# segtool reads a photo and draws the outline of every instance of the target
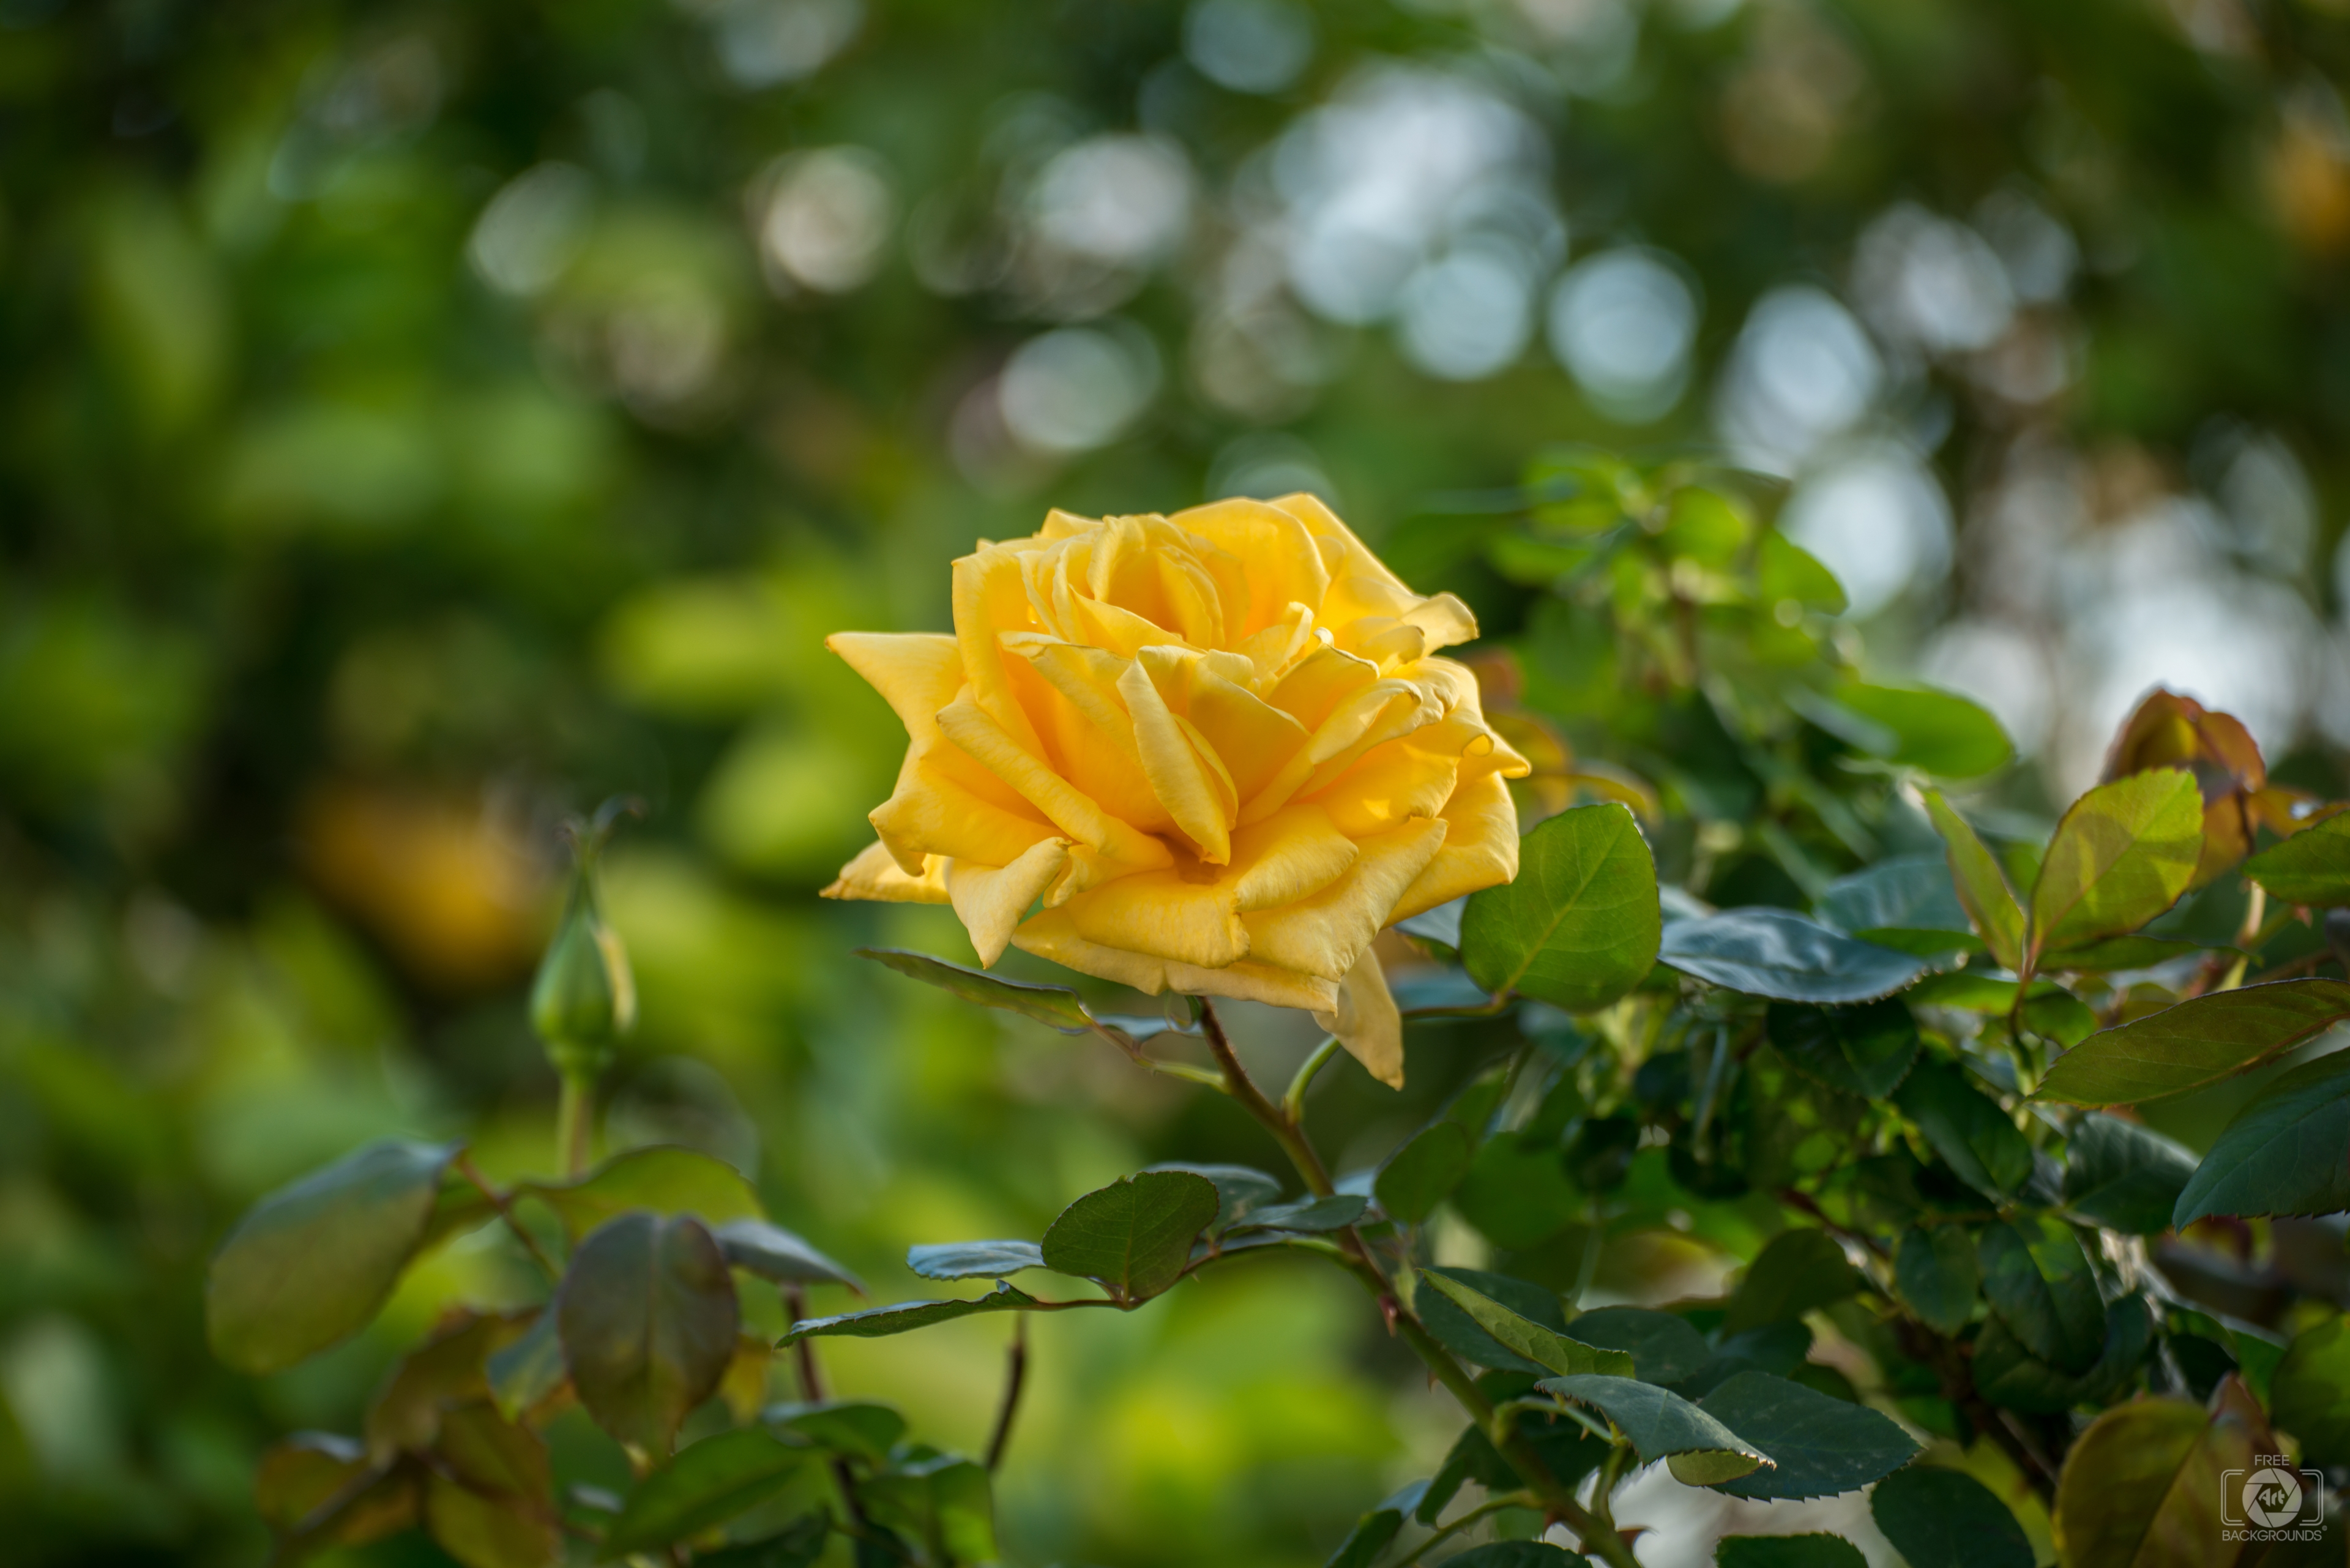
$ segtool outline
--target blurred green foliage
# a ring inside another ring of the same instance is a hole
[[[1326,487],[1366,535],[1411,543],[1418,587],[1455,587],[1526,653],[1530,704],[1603,721],[1614,670],[1578,618],[1443,534],[1546,441],[1714,441],[1801,474],[1825,448],[1737,388],[1771,376],[1749,309],[1790,283],[1840,290],[1876,334],[1866,406],[1831,423],[1918,452],[1961,519],[1954,578],[1914,572],[1871,627],[1871,648],[1905,659],[1948,615],[2046,629],[2138,589],[2108,576],[2053,604],[2017,592],[2061,577],[2051,513],[1998,524],[2054,459],[2092,540],[2170,500],[2200,502],[2210,552],[2305,618],[2310,663],[2265,675],[2277,776],[2338,794],[2324,699],[2340,701],[2338,513],[2350,428],[2349,29],[2330,3],[1750,4],[987,7],[846,0],[608,0],[575,7],[0,3],[0,1498],[18,1562],[249,1562],[260,1545],[248,1485],[262,1443],[296,1425],[348,1428],[387,1358],[452,1297],[522,1299],[501,1254],[459,1247],[425,1266],[360,1342],[257,1385],[216,1366],[201,1339],[202,1261],[255,1195],[375,1134],[473,1131],[494,1174],[544,1168],[554,1084],[525,1027],[527,972],[556,909],[553,823],[614,789],[648,799],[652,826],[610,857],[608,909],[636,959],[643,1011],[609,1107],[613,1140],[692,1142],[754,1171],[771,1206],[894,1296],[911,1240],[1035,1232],[1070,1196],[1162,1155],[1253,1157],[1237,1114],[844,961],[860,939],[967,953],[942,911],[818,909],[809,894],[861,842],[900,744],[887,710],[818,647],[833,628],[943,625],[947,557],[1043,512],[1171,509],[1215,489]],[[1267,1262],[1132,1321],[1051,1323],[1002,1498],[1016,1556],[1146,1563],[1306,1561],[1393,1475],[1425,1472],[1449,1438],[1396,1352],[1365,1334],[1344,1288]],[[1565,262],[1635,242],[1665,252],[1694,312],[1693,344],[1646,382],[1545,352],[1549,278]],[[843,1386],[906,1401],[979,1447],[998,1374],[994,1322],[835,1357]],[[1327,1090],[1333,1151],[1380,1152],[1455,1085],[1435,1050],[1401,1103],[1356,1081]],[[1749,869],[1715,901],[1795,902],[1779,851],[1706,839],[1675,853]],[[1087,184],[1068,151],[1131,132],[1110,174]],[[1453,256],[1497,258],[1504,282],[1451,296]],[[1265,1053],[1303,1050],[1269,1014],[1246,1022]],[[1369,1401],[1347,1358],[1395,1374],[1388,1404]],[[1403,256],[1388,284],[1347,271],[1386,244]],[[1992,291],[1938,295],[1927,254]],[[1689,779],[1691,818],[1745,815]],[[377,1560],[431,1561],[412,1536]],[[2008,804],[2045,813],[2029,774]],[[1077,1387],[1112,1413],[1080,1426]]]

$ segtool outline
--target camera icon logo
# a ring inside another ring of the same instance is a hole
[[[2232,1539],[2274,1539],[2268,1532],[2293,1532],[2297,1539],[2300,1531],[2322,1526],[2324,1511],[2324,1482],[2322,1470],[2293,1467],[2282,1455],[2254,1455],[2252,1470],[2224,1470],[2220,1480],[2222,1525],[2257,1534],[2231,1535]]]

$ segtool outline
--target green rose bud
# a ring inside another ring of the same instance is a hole
[[[623,944],[603,918],[598,895],[598,861],[613,819],[625,805],[609,802],[592,823],[574,831],[574,871],[562,919],[536,973],[531,998],[531,1021],[559,1074],[567,1079],[594,1079],[609,1064],[615,1044],[633,1027],[636,1007],[633,981]]]

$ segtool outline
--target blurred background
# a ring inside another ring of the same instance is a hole
[[[2242,716],[2286,780],[2339,794],[2350,737],[2350,2],[2334,0],[1385,0],[1007,5],[938,0],[573,0],[566,5],[0,0],[0,1499],[14,1563],[232,1563],[259,1558],[247,1485],[258,1448],[294,1426],[349,1428],[386,1359],[454,1297],[523,1300],[529,1285],[487,1240],[443,1251],[361,1341],[258,1385],[214,1366],[201,1337],[203,1260],[254,1196],[376,1134],[471,1135],[494,1174],[548,1168],[553,1081],[525,1028],[521,993],[560,894],[555,823],[619,790],[651,805],[611,856],[608,902],[640,976],[644,1023],[610,1088],[610,1142],[687,1141],[753,1171],[776,1215],[902,1297],[909,1241],[1035,1233],[1069,1197],[1157,1158],[1273,1159],[1247,1123],[1090,1047],[954,1003],[846,955],[876,939],[969,959],[945,911],[817,904],[896,772],[900,731],[819,642],[836,628],[943,628],[949,558],[1061,507],[1098,514],[1311,489],[1523,649],[1534,694],[1572,700],[1574,638],[1441,543],[1447,516],[1504,495],[1545,443],[1709,449],[1787,481],[1786,528],[1837,572],[1871,672],[1939,681],[1993,708],[2025,757],[1998,799],[2028,816],[2091,783],[2115,723],[2158,680]],[[1036,1389],[1001,1486],[1007,1550],[1024,1563],[1318,1563],[1359,1509],[1439,1459],[1455,1429],[1340,1280],[1261,1262],[1127,1318],[1042,1321]],[[984,1440],[1003,1335],[987,1320],[835,1355],[839,1384],[909,1403],[919,1436],[970,1449]],[[1373,1160],[1461,1076],[1461,1033],[1417,1039],[1405,1097],[1336,1074],[1325,1109],[1340,1165]],[[1704,1286],[1698,1260],[1611,1251],[1602,1282],[1627,1294]],[[1275,1067],[1310,1044],[1302,1019],[1244,1017],[1249,1046]],[[364,1554],[383,1564],[442,1562],[412,1536]]]

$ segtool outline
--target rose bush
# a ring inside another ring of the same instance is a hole
[[[1173,514],[1086,519],[1055,510],[1033,537],[983,546],[953,565],[953,635],[839,633],[828,644],[893,705],[910,739],[895,793],[869,815],[879,839],[844,868],[828,897],[951,903],[987,966],[1010,945],[1137,990],[1245,998],[1313,1011],[1378,1077],[1401,1082],[1401,1027],[1370,943],[1385,925],[1514,876],[1519,827],[1505,781],[1529,766],[1484,721],[1472,673],[1436,651],[1476,638],[1475,618],[1456,597],[1415,595],[1317,499],[1300,493],[1272,503],[1229,499]]]

